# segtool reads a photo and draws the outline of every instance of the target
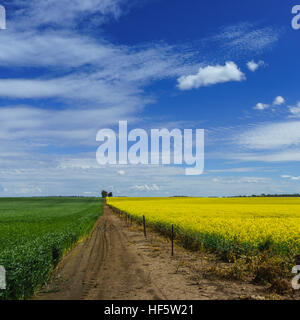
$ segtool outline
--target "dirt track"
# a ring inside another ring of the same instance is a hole
[[[58,267],[52,282],[32,299],[63,300],[104,300],[108,299],[121,300],[142,299],[146,300],[159,299],[238,299],[242,296],[257,297],[261,298],[264,294],[264,289],[247,283],[199,278],[198,275],[208,262],[204,259],[179,247],[175,247],[176,253],[173,259],[170,255],[170,246],[169,241],[152,232],[146,240],[138,226],[129,227],[105,205],[103,215],[99,220],[89,238],[75,246],[64,258]]]

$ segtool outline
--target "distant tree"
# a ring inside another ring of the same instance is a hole
[[[113,193],[111,192],[109,192],[107,196],[109,197],[113,197]]]
[[[102,190],[101,195],[102,193],[102,198],[106,198],[108,196],[108,192],[104,190]]]

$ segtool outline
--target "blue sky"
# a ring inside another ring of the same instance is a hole
[[[115,195],[142,196],[160,196],[183,195],[215,196],[269,193],[300,193],[300,100],[299,81],[300,31],[291,28],[292,8],[297,2],[284,0],[258,1],[134,0],[51,0],[45,1],[1,0],[7,11],[7,29],[0,32],[0,196],[79,195],[97,195],[102,188],[112,190]],[[99,143],[95,141],[97,130],[104,128],[115,129],[119,120],[127,120],[132,128],[205,129],[205,172],[199,176],[184,176],[184,166],[99,166],[95,156]]]

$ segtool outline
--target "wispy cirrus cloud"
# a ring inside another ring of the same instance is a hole
[[[131,187],[130,189],[136,190],[139,191],[160,191],[161,188],[158,185],[154,184],[150,185],[146,184],[142,185],[136,185]]]
[[[216,169],[206,170],[207,173],[243,173],[248,172],[255,171],[259,168],[249,167],[241,167],[243,168],[238,168],[220,169]]]
[[[238,138],[237,143],[249,149],[254,149],[258,150],[283,148],[300,145],[300,121],[283,121],[285,122],[267,123],[257,125],[250,129],[242,133]]]
[[[34,67],[45,68],[40,70],[40,77],[33,79],[24,78],[6,79],[0,79],[0,97],[17,98],[46,98],[53,97],[92,100],[98,103],[100,101],[118,103],[130,99],[130,95],[134,96],[142,104],[142,87],[152,81],[177,76],[185,72],[190,72],[195,65],[189,61],[189,56],[177,52],[170,46],[165,45],[131,48],[124,46],[118,47],[111,44],[99,43],[87,36],[50,34],[46,33],[42,35],[26,34],[20,41],[16,40],[16,46],[12,45],[13,39],[0,33],[0,65],[5,66],[10,65],[30,68]],[[14,39],[22,36],[13,34]]]
[[[85,0],[87,1],[74,0],[71,2],[68,0],[49,0],[45,1],[33,0],[29,1],[23,0],[12,0],[9,5],[16,7],[18,10],[14,11],[17,22],[27,28],[44,26],[72,27],[84,22],[87,18],[91,19],[94,15],[94,21],[96,20],[97,24],[105,23],[107,15],[116,19],[121,16],[124,10],[129,6],[129,2],[125,0]]]
[[[297,149],[292,149],[290,150],[267,152],[243,152],[245,153],[240,152],[236,152],[231,154],[225,155],[224,159],[225,158],[238,161],[247,162],[259,162],[274,163],[295,162],[299,162],[300,160],[300,151]]]
[[[96,145],[95,137],[99,128],[109,126],[113,126],[117,125],[116,119],[119,117],[125,117],[130,122],[138,121],[132,109],[130,112],[131,105],[127,106],[112,107],[106,108],[88,108],[85,113],[81,108],[69,108],[61,110],[43,109],[31,106],[21,105],[19,106],[9,106],[0,108],[0,115],[2,120],[2,124],[0,128],[0,140],[2,145],[10,144],[14,141],[18,142],[19,141],[31,141],[34,147],[39,145],[43,148],[50,145],[55,146],[91,146]],[[105,112],[105,117],[102,116]]]
[[[300,180],[300,176],[296,176],[286,175],[281,175],[281,178],[286,179],[293,180],[291,181],[296,181]]]
[[[264,50],[273,46],[279,39],[282,31],[277,28],[267,27],[261,27],[257,24],[253,24],[246,22],[235,25],[226,27],[215,37],[216,40],[221,41],[224,48],[232,54],[249,54],[262,52]]]

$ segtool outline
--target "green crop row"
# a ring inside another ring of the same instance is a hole
[[[97,198],[74,198],[70,197],[66,198],[36,198],[24,199],[26,198],[13,199],[4,198],[0,199],[0,265],[4,266],[6,270],[6,279],[7,285],[6,290],[0,290],[0,299],[25,299],[33,295],[36,290],[48,281],[52,271],[62,257],[65,252],[90,232],[96,221],[102,213],[102,201]]]

